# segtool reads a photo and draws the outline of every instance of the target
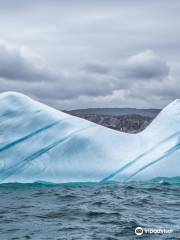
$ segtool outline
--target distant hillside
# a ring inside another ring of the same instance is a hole
[[[139,115],[148,117],[152,117],[153,118],[157,116],[157,114],[162,110],[158,109],[145,109],[127,108],[91,108],[87,109],[81,109],[68,111],[68,112],[73,114],[73,115],[77,113],[78,114],[89,114],[106,115],[114,116],[131,115]]]
[[[74,113],[71,115],[77,116],[84,119],[91,121],[103,126],[116,130],[129,133],[135,133],[139,132],[143,130],[150,124],[153,119],[154,118],[138,115],[131,115],[113,116],[107,115],[89,114],[85,114],[79,113],[78,115],[77,111],[75,115]]]
[[[124,108],[91,108],[89,109],[82,109],[67,111],[66,112],[72,115],[80,117],[96,123],[103,126],[116,130],[124,132],[132,133],[136,133],[141,131],[145,129],[157,115],[160,111],[160,109],[146,109]]]

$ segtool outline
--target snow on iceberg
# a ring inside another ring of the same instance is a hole
[[[36,101],[22,94],[13,92],[9,92],[0,94],[0,183],[16,182],[25,183],[29,183],[41,181],[46,182],[62,183],[73,182],[104,182],[112,180],[125,182],[133,180],[134,181],[149,180],[158,177],[173,177],[180,176],[180,100],[177,100],[168,105],[157,117],[146,130],[138,134],[128,134],[109,129],[91,122],[67,114],[56,110]]]

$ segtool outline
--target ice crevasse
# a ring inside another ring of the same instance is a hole
[[[7,183],[11,182],[28,183],[36,182],[40,181],[58,183],[81,182],[95,182],[118,181],[126,182],[131,181],[144,181],[159,177],[180,177],[180,100],[176,100],[165,107],[149,126],[143,132],[136,134],[128,134],[109,129],[96,124],[51,108],[28,97],[22,94],[14,92],[5,92],[0,95],[0,183]]]

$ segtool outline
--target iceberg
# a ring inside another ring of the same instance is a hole
[[[176,100],[163,109],[153,122],[143,131],[137,134],[130,134],[118,132],[77,117],[69,115],[38,102],[20,93],[12,92],[0,93],[0,183],[11,183],[15,182],[22,183],[45,182],[59,183],[80,182],[95,182],[118,181],[122,182],[135,181],[143,181],[150,180],[154,178],[170,177],[176,177],[180,176],[180,100]]]

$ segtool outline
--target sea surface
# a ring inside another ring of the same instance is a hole
[[[180,239],[180,184],[173,184],[164,182],[156,183],[134,183],[122,184],[113,182],[106,184],[76,184],[55,185],[39,183],[29,184],[0,184],[0,240],[22,239],[65,240],[88,240],[95,239],[99,240],[148,239]],[[139,226],[143,228],[162,229],[171,230],[171,232],[162,234],[146,233],[140,236],[136,236],[134,230]]]

